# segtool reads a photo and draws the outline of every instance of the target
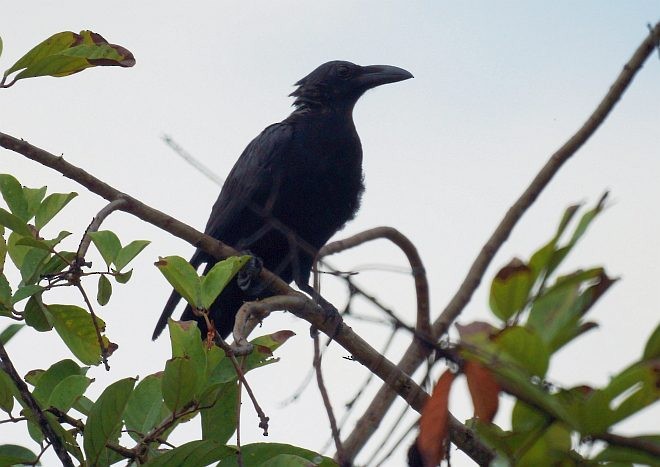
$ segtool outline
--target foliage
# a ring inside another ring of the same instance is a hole
[[[69,453],[80,462],[95,466],[110,465],[127,458],[136,463],[152,465],[204,465],[226,459],[226,463],[236,462],[236,448],[227,444],[236,430],[240,388],[238,375],[277,361],[271,354],[294,333],[282,331],[252,340],[254,352],[234,362],[217,346],[205,344],[195,323],[169,321],[172,358],[166,362],[164,370],[138,381],[132,378],[122,379],[108,386],[94,402],[84,394],[93,382],[86,374],[88,368],[68,359],[53,364],[46,370],[33,370],[26,377],[34,396]],[[0,207],[0,285],[0,312],[4,318],[22,322],[9,325],[0,335],[3,346],[24,326],[40,332],[56,331],[75,357],[84,365],[98,365],[116,348],[103,333],[106,324],[94,312],[84,290],[89,277],[99,275],[97,302],[106,305],[111,297],[110,277],[122,285],[130,280],[132,271],[124,269],[150,242],[137,240],[123,246],[116,234],[110,231],[86,232],[103,259],[106,268],[99,271],[87,271],[92,265],[78,252],[60,250],[59,244],[69,233],[63,232],[53,239],[42,237],[42,229],[75,197],[76,193],[56,193],[46,196],[46,187],[36,189],[22,186],[12,175],[2,174],[0,178],[0,191],[9,210]],[[192,304],[204,312],[250,257],[244,256],[221,261],[204,276],[199,276],[186,261],[178,257],[161,258],[156,264],[170,282],[190,298]],[[0,408],[11,417],[17,401],[31,437],[39,444],[45,438],[36,421],[36,416],[26,404],[16,384],[6,372],[0,370]],[[257,443],[245,447],[258,464],[271,465],[280,456],[295,456],[323,465],[335,465],[332,461],[310,451],[287,445]],[[168,436],[177,426],[198,416],[201,420],[201,439],[166,450]],[[72,286],[81,291],[88,309],[72,304],[52,304],[46,298],[53,287]],[[38,455],[24,447],[3,444],[0,448],[1,465],[35,460]],[[8,258],[22,277],[18,285],[11,284],[3,269]],[[133,447],[122,447],[121,442],[131,441]]]
[[[603,208],[604,196],[597,205],[583,215],[566,243],[560,242],[579,207],[571,206],[565,211],[555,235],[526,261],[515,258],[497,273],[491,284],[490,303],[492,313],[501,322],[499,327],[480,322],[459,327],[460,341],[455,347],[456,356],[466,377],[475,409],[475,417],[467,422],[496,453],[498,465],[593,465],[614,461],[621,465],[656,462],[649,453],[636,448],[611,445],[595,455],[579,454],[579,445],[598,439],[609,439],[607,435],[618,422],[646,408],[660,399],[660,325],[651,335],[640,358],[611,377],[609,384],[599,388],[587,386],[564,388],[552,383],[547,375],[552,356],[560,349],[597,325],[584,319],[586,314],[614,282],[601,266],[561,275],[553,274]],[[420,420],[420,433],[411,457],[422,465],[436,465],[445,455],[438,449],[448,437],[448,397],[453,379],[448,369],[440,378]],[[511,430],[504,430],[492,423],[501,390],[517,398],[511,416]],[[660,446],[658,434],[635,438]],[[426,419],[441,420],[435,424],[424,423]]]

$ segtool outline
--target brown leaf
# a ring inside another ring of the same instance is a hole
[[[440,377],[434,388],[432,395],[426,403],[422,411],[419,426],[419,435],[416,442],[418,452],[423,460],[424,467],[434,467],[444,458],[449,434],[448,427],[449,414],[448,405],[450,388],[456,375],[447,370]]]
[[[513,275],[519,272],[524,271],[531,271],[528,265],[518,258],[514,258],[496,274],[496,279],[504,281]]]
[[[462,325],[458,323],[456,325],[459,335],[462,340],[469,340],[470,337],[475,336],[480,334],[489,335],[494,334],[497,330],[494,326],[489,323],[481,321],[475,321],[466,325]]]
[[[501,389],[499,385],[487,368],[476,362],[472,361],[467,361],[464,366],[463,371],[466,377],[474,408],[474,416],[486,422],[491,423],[497,412],[499,403],[499,393]]]
[[[282,344],[291,337],[295,335],[295,332],[294,332],[290,330],[281,330],[271,334],[272,339],[280,344]]]

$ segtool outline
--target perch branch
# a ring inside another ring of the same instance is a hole
[[[119,209],[155,226],[201,249],[217,259],[239,255],[238,251],[211,237],[153,208],[126,194],[119,191],[85,171],[52,154],[25,141],[0,132],[0,146],[20,154],[45,166],[53,169],[109,201],[124,199],[124,203]],[[405,373],[374,349],[341,320],[338,314],[329,317],[311,300],[306,297],[302,300],[307,303],[295,314],[332,338],[352,355],[359,362],[393,388],[415,411],[420,411],[429,395]],[[269,286],[269,290],[275,294],[296,297],[305,297],[289,287],[283,280],[266,269],[262,269],[260,279]],[[493,454],[485,445],[474,442],[469,447],[478,446],[472,451],[465,451],[471,458]],[[459,424],[455,428],[465,433],[467,437],[474,437],[470,430]]]
[[[54,430],[43,411],[25,383],[16,370],[6,351],[4,346],[0,343],[0,360],[2,364],[0,371],[5,371],[15,384],[19,392],[21,399],[34,415],[37,419],[39,427],[47,441],[52,445],[57,455],[63,466],[68,467],[73,467],[74,465],[69,455],[66,450],[62,441]]]

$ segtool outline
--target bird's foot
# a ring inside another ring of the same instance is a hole
[[[242,253],[252,256],[250,259],[237,274],[237,283],[240,289],[245,293],[251,295],[257,295],[262,288],[262,286],[259,282],[258,278],[263,268],[263,261],[258,257],[253,255],[248,251]]]

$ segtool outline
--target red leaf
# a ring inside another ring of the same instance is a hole
[[[419,454],[422,456],[424,467],[435,467],[444,457],[445,449],[448,442],[449,433],[448,428],[449,412],[448,408],[449,392],[454,379],[455,375],[449,371],[445,371],[438,380],[431,396],[423,408],[419,424],[420,428],[419,435],[416,442]]]
[[[466,377],[474,408],[474,416],[482,420],[491,423],[498,410],[499,399],[498,396],[501,388],[488,369],[480,364],[473,361],[467,361],[464,366],[463,371]]]

